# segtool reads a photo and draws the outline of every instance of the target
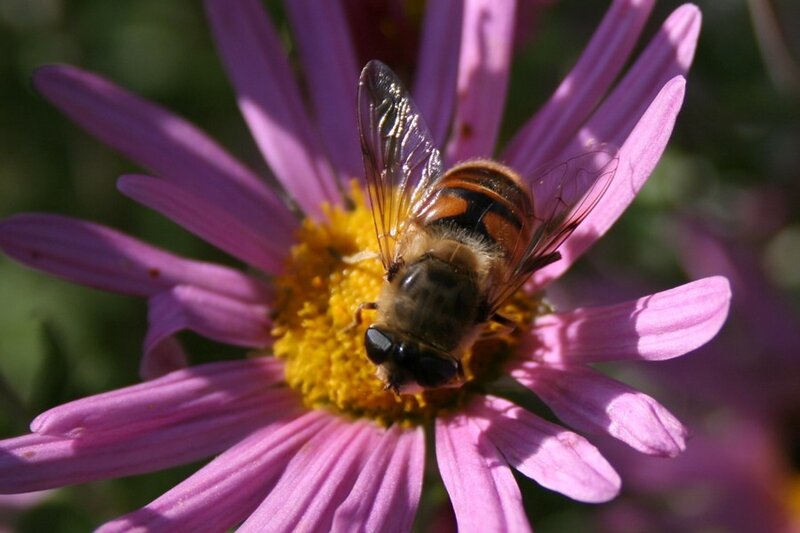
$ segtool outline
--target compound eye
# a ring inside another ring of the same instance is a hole
[[[448,358],[444,358],[436,355],[428,355],[426,356],[421,356],[415,365],[414,376],[417,382],[420,386],[434,388],[443,386],[449,384],[459,372],[459,366],[458,362]]]
[[[383,331],[374,326],[370,326],[365,333],[365,345],[368,357],[374,364],[379,365],[385,362],[389,357],[393,349],[394,344],[392,338]]]

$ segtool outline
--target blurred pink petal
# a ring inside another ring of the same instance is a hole
[[[531,530],[523,508],[520,492],[514,477],[505,460],[492,442],[464,415],[457,415],[446,418],[437,418],[435,422],[436,455],[440,473],[456,515],[459,532],[509,531],[522,532]]]
[[[247,302],[261,302],[268,298],[271,292],[265,285],[244,273],[215,264],[205,263],[180,258],[112,229],[88,222],[57,215],[19,214],[0,221],[0,248],[4,253],[28,266],[44,271],[73,282],[105,290],[140,296],[150,296],[178,284],[192,285]]]
[[[486,0],[466,0],[464,9],[457,82],[457,100],[450,140],[446,149],[447,161],[452,163],[475,157],[492,157],[505,102],[510,66],[515,6],[514,2]]]
[[[365,531],[395,532],[399,533],[411,530],[419,501],[422,487],[425,457],[425,445],[424,434],[421,428],[407,429],[394,425],[386,431],[372,452],[347,498],[336,510],[331,528],[332,532],[353,529],[355,525]]]
[[[462,0],[439,0],[429,3],[425,13],[412,94],[437,146],[443,146],[450,127],[455,101],[461,39],[463,12],[464,4]]]
[[[225,450],[256,429],[261,428],[291,412],[285,400],[275,413],[265,408],[264,398],[256,396],[253,400],[238,405],[236,410],[195,417],[156,429],[123,436],[98,434],[76,439],[32,434],[0,441],[0,493],[26,492],[155,471],[198,460]],[[285,399],[296,403],[296,399],[290,396]]]
[[[630,387],[581,365],[546,365],[529,362],[516,368],[512,374],[519,382],[533,390],[554,412],[563,421],[580,431],[596,433],[607,433],[643,453],[673,458],[686,449],[687,430],[672,414],[652,398]]]
[[[235,526],[249,515],[270,491],[289,460],[316,434],[332,423],[332,417],[321,411],[311,411],[292,420],[280,421],[259,430],[228,449],[187,479],[143,508],[107,523],[98,529],[98,533],[122,532],[140,528],[149,531],[171,530],[176,531],[223,531]]]
[[[195,287],[187,286],[175,286],[169,290],[158,294],[150,299],[148,317],[149,327],[145,340],[145,352],[158,349],[158,345],[179,331],[190,330],[211,339],[228,344],[252,348],[260,348],[271,344],[272,338],[270,333],[271,323],[268,317],[269,310],[265,305],[246,303]]]
[[[505,149],[504,160],[513,168],[525,176],[556,157],[594,109],[598,102],[602,98],[625,64],[652,9],[654,0],[615,0],[578,61],[546,104],[518,131]]]
[[[497,397],[489,396],[475,401],[470,408],[471,418],[506,459],[510,465],[546,488],[556,491],[576,500],[595,503],[608,501],[618,494],[621,482],[619,476],[593,445],[581,436],[540,418],[508,401]]]
[[[322,145],[320,137],[314,128],[300,97],[301,93],[295,81],[279,39],[260,2],[256,0],[206,0],[208,17],[218,49],[236,91],[240,108],[261,151],[280,183],[307,214],[316,217],[321,215],[321,205],[325,201],[335,204],[341,203],[334,172],[326,158],[320,157],[318,147]]]
[[[639,121],[620,149],[616,175],[598,204],[559,249],[562,259],[534,273],[532,277],[533,284],[540,287],[545,285],[562,274],[595,242],[608,230],[636,196],[659,160],[669,138],[684,97],[685,79],[678,77],[666,84]]]
[[[197,416],[224,410],[235,410],[236,405],[258,394],[267,406],[272,396],[266,395],[270,387],[283,380],[283,364],[273,358],[262,357],[236,361],[210,363],[174,372],[158,379],[69,402],[51,409],[37,416],[31,424],[31,431],[43,435],[67,437],[72,439],[101,435],[123,435],[139,433],[145,429],[150,430]],[[282,396],[286,396],[286,391],[281,391]]]
[[[577,309],[569,312],[549,314],[537,318],[529,333],[525,345],[530,351],[530,357],[538,361],[556,363],[587,363],[626,360],[663,360],[680,356],[703,345],[715,336],[727,318],[731,295],[729,284],[725,278],[717,276],[696,281],[635,300],[602,307]]]
[[[768,282],[759,263],[761,259],[758,254],[737,243],[726,241],[701,224],[684,222],[680,227],[678,249],[682,264],[692,277],[720,275],[728,279],[731,285],[733,312],[741,315],[752,331],[759,332],[756,342],[787,368],[795,367],[800,361],[797,356],[800,351],[800,330],[797,326],[797,317],[786,298]]]
[[[333,165],[345,181],[363,177],[363,166],[355,114],[351,106],[342,105],[347,102],[355,103],[359,72],[351,37],[341,0],[332,0],[321,2],[314,0],[293,0],[284,4],[288,19],[292,26],[304,72],[307,78],[307,86],[313,103],[322,142]]]
[[[239,529],[242,533],[256,531],[326,531],[330,529],[335,510],[344,501],[359,477],[359,473],[365,465],[369,452],[375,448],[383,437],[384,430],[373,425],[371,421],[336,418],[334,423],[312,437],[288,463],[280,479],[261,505],[252,513]]]
[[[37,508],[48,504],[48,500],[50,500],[57,494],[57,490],[54,489],[20,494],[6,494],[0,495],[0,533],[15,533],[21,529],[25,530],[25,523],[30,527],[31,522],[27,520],[28,512],[34,514],[38,512]]]
[[[143,175],[126,175],[118,179],[117,187],[124,194],[160,213],[222,250],[258,269],[271,274],[279,273],[288,248],[274,235],[281,232],[280,227],[269,234],[260,233],[244,223],[228,209],[221,209],[218,202],[210,202],[194,194],[192,189],[187,189],[179,185]]]
[[[263,233],[273,233],[285,246],[289,246],[291,229],[296,226],[296,221],[284,204],[258,177],[231,156],[201,131],[183,119],[122,89],[97,75],[69,66],[51,66],[38,69],[33,78],[34,87],[73,120],[99,139],[113,147],[162,178],[192,190],[198,196],[225,208],[231,209],[231,215],[240,219],[241,223]]]
[[[168,336],[163,339],[148,350],[145,350],[140,360],[139,375],[143,380],[151,380],[165,375],[171,372],[176,371],[188,367],[189,362],[188,357],[179,340],[174,337]]]
[[[6,518],[6,511],[23,511],[37,505],[55,494],[56,490],[42,490],[44,491],[31,492],[19,494],[6,494],[0,495],[0,517]]]
[[[519,0],[517,4],[515,19],[513,48],[515,52],[520,51],[536,37],[539,29],[541,20],[545,11],[559,0]]]
[[[621,503],[639,511],[644,522],[656,531],[718,531],[747,533],[756,532],[796,533],[796,517],[792,508],[792,497],[796,495],[796,474],[787,463],[791,452],[788,448],[792,438],[787,438],[785,419],[777,423],[761,413],[754,417],[738,408],[708,411],[701,408],[695,411],[705,422],[698,420],[701,429],[692,438],[686,451],[678,457],[670,460],[630,453],[616,442],[608,442],[604,448],[619,466],[626,483],[627,497],[602,510],[613,512]],[[681,388],[670,388],[675,395],[692,397],[694,391],[685,391]],[[598,530],[617,533],[616,529],[606,526]],[[655,501],[665,503],[656,507],[650,504]]]

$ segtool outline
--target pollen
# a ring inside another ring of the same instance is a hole
[[[352,208],[326,207],[324,222],[305,220],[297,233],[296,244],[291,250],[282,275],[276,281],[278,291],[273,319],[274,355],[285,361],[285,383],[301,394],[307,407],[327,409],[350,416],[371,418],[383,424],[401,423],[410,424],[421,423],[441,413],[458,409],[488,381],[498,377],[502,363],[512,353],[518,342],[518,335],[500,332],[488,339],[477,341],[463,361],[467,381],[462,387],[429,390],[416,394],[397,395],[385,389],[383,383],[376,375],[376,367],[367,357],[364,345],[364,334],[376,311],[364,309],[359,324],[356,320],[356,311],[360,304],[376,301],[385,280],[385,270],[380,258],[372,214],[359,187],[353,186]],[[537,304],[515,297],[503,310],[504,315],[520,323],[529,322]]]

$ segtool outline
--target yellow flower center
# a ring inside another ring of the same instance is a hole
[[[518,333],[530,320],[540,302],[529,297],[514,296],[501,312],[521,325],[513,334],[500,334],[476,342],[463,361],[467,382],[460,388],[431,389],[417,394],[398,395],[384,389],[384,384],[376,375],[376,366],[365,356],[364,333],[374,316],[374,311],[364,310],[360,324],[355,324],[355,312],[360,304],[376,300],[383,284],[385,271],[379,257],[372,215],[359,188],[353,186],[353,209],[326,208],[327,221],[323,222],[305,220],[298,232],[297,243],[291,250],[283,275],[277,279],[278,292],[274,316],[274,355],[285,360],[285,379],[288,385],[300,393],[309,408],[326,408],[352,416],[372,418],[382,423],[419,423],[443,411],[456,409],[485,384],[499,375],[501,365],[517,344]],[[345,259],[356,254],[369,257],[356,261]],[[487,325],[489,331],[497,325]]]

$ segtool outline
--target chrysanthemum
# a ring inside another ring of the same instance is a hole
[[[514,137],[498,158],[525,175],[546,162],[578,155],[588,141],[620,146],[617,175],[601,201],[561,248],[563,259],[535,273],[524,294],[513,298],[511,310],[525,323],[520,333],[475,346],[472,359],[490,362],[467,369],[473,380],[460,390],[400,396],[384,391],[362,349],[362,328],[346,328],[358,303],[374,300],[383,274],[377,261],[348,265],[340,256],[376,247],[371,217],[362,199],[363,173],[354,108],[358,70],[341,6],[336,2],[287,2],[312,110],[306,108],[274,29],[257,0],[208,0],[209,19],[247,124],[281,187],[307,217],[300,223],[276,192],[193,125],[93,74],[68,66],[45,67],[35,74],[34,86],[77,123],[154,174],[121,176],[118,189],[249,265],[247,272],[180,258],[97,224],[49,215],[17,215],[0,222],[0,247],[10,256],[30,266],[89,286],[147,297],[150,317],[142,364],[143,383],[59,406],[36,417],[30,434],[1,442],[0,490],[22,492],[156,470],[216,455],[212,461],[149,505],[104,525],[101,529],[221,530],[241,523],[243,531],[324,530],[408,531],[421,494],[427,430],[433,434],[435,458],[461,530],[516,531],[529,529],[511,467],[548,488],[584,502],[601,502],[616,496],[621,482],[612,467],[583,436],[550,422],[497,395],[496,376],[509,375],[536,393],[559,418],[580,432],[606,432],[647,454],[672,456],[684,449],[685,428],[655,400],[591,368],[588,364],[616,360],[658,360],[679,356],[711,339],[726,317],[730,292],[724,278],[709,278],[614,306],[553,312],[537,293],[567,269],[611,225],[636,195],[663,151],[678,112],[700,24],[699,10],[689,4],[675,11],[623,77],[619,78],[654,2],[647,0],[616,0],[577,64],[543,108]],[[514,2],[472,1],[432,2],[426,13],[413,95],[449,163],[494,153],[509,72]],[[191,367],[174,335],[184,329],[250,350],[250,358]]]

